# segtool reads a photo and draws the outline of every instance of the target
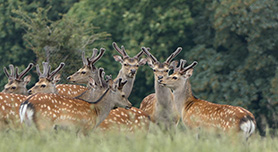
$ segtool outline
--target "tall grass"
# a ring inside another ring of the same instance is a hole
[[[262,138],[256,134],[251,137],[247,142],[236,138],[230,138],[230,136],[220,136],[205,134],[201,134],[199,138],[197,138],[196,134],[189,131],[181,130],[176,131],[175,133],[169,134],[158,131],[146,133],[136,133],[132,134],[124,132],[115,133],[115,132],[108,133],[94,132],[87,136],[77,136],[75,133],[67,131],[63,131],[47,133],[39,133],[34,129],[29,129],[25,128],[24,130],[10,131],[0,133],[0,151],[3,152],[75,152],[86,152],[88,151],[93,152],[97,151],[104,152],[168,152],[176,151],[177,152],[181,151],[200,152],[198,151],[207,152],[251,152],[278,152],[278,138],[272,138],[269,136]]]

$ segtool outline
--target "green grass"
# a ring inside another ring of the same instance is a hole
[[[199,139],[196,138],[196,134],[192,134],[187,131],[178,131],[174,134],[164,134],[160,132],[154,132],[146,134],[144,133],[127,134],[123,132],[119,133],[108,133],[104,134],[99,132],[95,132],[85,137],[84,136],[78,137],[74,132],[61,131],[57,133],[54,132],[50,133],[39,133],[34,129],[23,129],[25,130],[2,132],[0,134],[0,151],[3,152],[73,152],[86,152],[88,151],[93,152],[95,151],[106,152],[174,152],[185,151],[192,152],[236,152],[278,152],[278,138],[272,138],[269,136],[262,138],[258,135],[253,135],[246,143],[241,140],[235,140],[235,138],[229,138],[225,136],[214,136],[205,134],[201,135]]]

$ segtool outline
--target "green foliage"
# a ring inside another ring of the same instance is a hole
[[[108,36],[108,34],[104,33],[94,34],[95,27],[90,24],[86,24],[85,22],[76,22],[76,19],[65,16],[58,20],[54,21],[48,19],[48,13],[51,7],[44,9],[39,7],[36,11],[31,14],[29,14],[21,9],[13,10],[17,17],[13,18],[15,22],[21,25],[26,29],[26,33],[23,37],[27,43],[27,47],[31,49],[36,54],[37,60],[39,64],[43,61],[48,61],[53,67],[57,67],[61,62],[65,62],[67,64],[63,70],[62,78],[64,78],[62,82],[65,82],[67,76],[75,72],[75,70],[81,67],[81,62],[75,63],[81,59],[81,54],[80,50],[84,50],[88,48],[93,42],[101,38]]]
[[[10,64],[15,64],[13,65],[18,66],[20,71],[24,69],[28,64],[29,62],[33,62],[35,58],[34,52],[30,51],[29,51],[24,48],[23,41],[20,37],[22,36],[23,32],[23,30],[16,24],[11,20],[10,16],[12,15],[11,11],[19,4],[19,2],[14,0],[9,0],[5,1],[1,0],[0,3],[0,12],[1,10],[0,17],[0,55],[1,67],[6,67]],[[8,80],[4,73],[5,72],[0,72],[0,85],[2,89],[4,85],[5,84],[6,84]]]
[[[22,11],[27,12],[30,14],[38,7],[44,7],[49,8],[49,6],[53,6],[49,11],[49,20],[56,20],[62,17],[58,14],[67,12],[68,10],[77,0],[43,0],[32,2],[34,1],[24,0],[20,1],[16,0],[0,0],[0,12],[1,10],[0,19],[0,55],[1,67],[6,67],[10,64],[15,64],[13,65],[18,66],[20,71],[26,68],[29,62],[36,63],[36,54],[31,50],[25,47],[25,43],[23,39],[23,36],[25,32],[21,25],[17,23],[12,20],[12,16],[16,17],[12,11],[19,9],[19,6],[22,6]],[[0,83],[1,89],[6,82],[7,84],[7,79],[3,72],[0,75]],[[36,76],[37,75],[33,74],[34,76],[29,86],[31,86],[34,82]]]
[[[200,11],[195,18],[195,20],[194,41],[196,45],[189,53],[187,58],[191,61],[196,60],[200,62],[194,74],[193,83],[194,90],[199,97],[211,101],[215,102],[242,106],[250,110],[258,119],[259,129],[263,128],[261,120],[265,119],[269,126],[276,128],[278,124],[276,116],[278,108],[277,102],[277,92],[274,91],[277,84],[277,74],[278,56],[277,52],[278,46],[278,25],[277,21],[278,1],[272,1],[252,0],[246,1],[231,1],[225,0],[212,2],[198,1],[202,7],[192,8]]]

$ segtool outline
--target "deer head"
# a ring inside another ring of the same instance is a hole
[[[8,78],[8,83],[4,86],[4,90],[1,92],[7,93],[11,93],[27,95],[27,91],[26,86],[30,81],[31,79],[31,75],[24,77],[32,68],[34,66],[33,63],[30,63],[26,69],[24,70],[19,74],[18,71],[18,67],[14,68],[14,67],[11,63],[9,66],[11,72],[10,75],[8,71],[5,66],[4,68],[4,72]],[[25,77],[24,78],[24,79],[21,78]]]
[[[105,49],[103,48],[100,49],[100,52],[97,56],[98,50],[95,48],[94,47],[92,56],[89,58],[85,58],[85,53],[83,50],[82,55],[83,67],[81,68],[76,72],[67,78],[70,82],[80,83],[87,84],[88,80],[89,82],[89,77],[96,78],[98,74],[98,70],[95,66],[94,64],[102,57],[105,51]]]
[[[199,63],[195,61],[193,63],[186,67],[184,67],[186,62],[185,60],[181,59],[180,61],[180,65],[178,67],[174,67],[174,73],[173,73],[169,76],[162,79],[158,80],[160,84],[161,84],[174,90],[185,83],[187,79],[188,79],[192,76],[193,72],[193,68]]]
[[[146,64],[147,59],[143,58],[139,60],[140,57],[143,53],[143,51],[139,52],[138,54],[133,57],[129,57],[125,50],[124,46],[121,46],[121,50],[115,42],[113,42],[112,45],[117,52],[121,54],[121,56],[117,55],[115,55],[113,56],[115,60],[115,61],[120,62],[122,66],[121,71],[126,77],[134,78],[133,77],[135,76],[139,66]]]
[[[147,49],[148,48],[142,47],[142,49],[147,56],[149,57],[147,62],[148,64],[153,70],[155,77],[156,81],[168,76],[168,73],[170,69],[174,69],[172,68],[176,65],[176,61],[171,62],[174,57],[175,57],[181,52],[182,48],[180,47],[177,48],[175,52],[174,52],[162,63],[157,60]]]
[[[39,76],[39,80],[32,88],[28,90],[28,94],[41,93],[57,93],[56,87],[56,83],[60,81],[60,74],[56,74],[64,67],[65,64],[62,62],[55,70],[51,72],[51,67],[48,62],[43,62],[43,73],[41,73],[38,63],[36,66],[37,73]]]
[[[125,107],[126,109],[130,109],[132,105],[131,104],[127,99],[122,89],[126,83],[128,81],[122,81],[122,78],[120,78],[116,81],[115,82],[112,80],[112,76],[106,76],[106,78],[104,77],[105,75],[103,68],[99,68],[98,71],[98,79],[96,79],[90,78],[88,84],[88,91],[90,91],[76,98],[81,98],[87,100],[94,98],[102,99],[102,97],[100,96],[106,95],[107,92],[109,94],[108,98],[112,101],[112,100],[115,101],[113,108],[114,107]],[[98,102],[99,101],[95,101],[94,103]],[[95,81],[99,81],[98,83]]]

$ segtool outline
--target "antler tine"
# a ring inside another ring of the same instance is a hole
[[[107,84],[109,80],[112,80],[112,75],[107,75],[105,76],[106,78],[106,82]]]
[[[121,49],[124,55],[123,57],[129,57],[125,50],[124,46],[122,44]]]
[[[99,81],[101,87],[104,87],[105,83],[104,85],[104,69],[103,68],[99,68],[99,72],[98,75],[99,73],[98,77]]]
[[[180,72],[180,73],[184,73],[185,72],[191,68],[194,68],[198,63],[199,62],[195,61],[193,63],[186,67],[181,71]]]
[[[41,77],[42,73],[41,72],[38,64],[36,64],[36,70],[39,77]]]
[[[179,71],[182,71],[187,61],[182,59],[180,59]]]
[[[88,65],[88,61],[87,60],[85,57],[85,51],[82,51],[82,61],[84,66]]]
[[[103,48],[102,49],[101,47],[100,52],[97,57],[92,60],[91,59],[91,63],[92,65],[100,59],[103,55],[106,50]]]
[[[174,52],[169,56],[165,62],[166,63],[168,63],[169,64],[174,57],[175,57],[181,52],[182,48],[180,47],[178,47],[175,52]]]
[[[10,76],[8,72],[6,67],[3,68],[5,74],[9,79],[10,77]]]
[[[48,79],[51,80],[65,65],[65,63],[63,62],[61,62],[59,66],[53,71],[49,74]],[[50,66],[49,65],[49,67],[50,67]],[[50,71],[49,70],[49,72],[50,72]]]
[[[15,70],[15,79],[18,80],[20,79],[17,79],[19,75],[18,72],[18,67],[16,67]]]
[[[93,51],[91,58],[87,59],[90,61],[91,61],[96,57],[98,50],[99,49],[94,48]]]
[[[114,43],[113,41],[112,45],[116,51],[122,55],[123,57],[124,55],[122,51],[118,46],[115,41]]]
[[[148,49],[144,47],[140,48],[143,50],[146,55],[150,57],[153,61],[154,62],[158,62],[158,60],[148,51],[150,50],[148,47]]]
[[[140,56],[145,52],[141,51],[133,58],[138,58],[136,59],[140,58]]]
[[[15,69],[13,65],[11,63],[9,66],[11,73],[9,78],[15,79]]]
[[[122,78],[120,78],[119,77],[118,88],[120,91],[127,82],[127,80],[126,80],[122,82]]]
[[[19,80],[33,68],[34,64],[33,63],[29,63],[28,67],[20,73],[17,77],[18,81]]]
[[[47,78],[49,76],[49,72],[51,67],[50,67],[48,62],[44,62],[42,63],[43,65],[43,74],[39,77],[43,77]]]

